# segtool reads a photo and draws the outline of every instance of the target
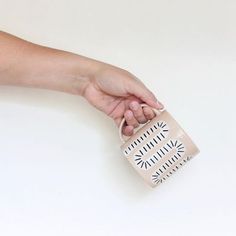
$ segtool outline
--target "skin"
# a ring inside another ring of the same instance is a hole
[[[60,91],[84,97],[90,104],[113,119],[118,127],[124,116],[126,121],[122,131],[124,135],[129,136],[133,134],[133,130],[141,124],[153,119],[155,115],[151,107],[162,110],[163,106],[154,95],[139,79],[129,72],[125,70],[112,65],[72,53],[60,50],[50,48],[34,44],[4,32],[0,31],[0,85],[6,85],[30,87]],[[150,106],[141,108],[140,103],[145,103]]]

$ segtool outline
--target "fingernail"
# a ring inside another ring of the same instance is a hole
[[[139,106],[138,102],[131,102],[130,104],[130,108],[135,111],[138,110]]]
[[[164,106],[161,102],[157,101],[158,102],[150,101],[150,106],[151,106],[157,109],[163,109],[164,107]]]
[[[164,105],[160,102],[159,101],[157,102],[160,108],[164,108]]]
[[[132,111],[128,110],[127,112],[126,110],[126,117],[129,119],[131,119],[133,115]]]

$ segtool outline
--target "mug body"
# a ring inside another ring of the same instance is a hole
[[[199,152],[198,149],[191,139],[170,114],[166,110],[162,112],[149,122],[144,125],[132,136],[127,140],[125,142],[121,147],[122,152],[131,164],[136,170],[150,186],[154,187],[163,182]]]

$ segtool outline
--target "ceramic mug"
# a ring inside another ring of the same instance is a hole
[[[124,155],[135,169],[151,187],[155,187],[164,181],[169,177],[199,152],[199,150],[192,140],[170,114],[165,110],[160,111],[155,109],[153,109],[156,115],[152,120],[141,126],[136,130],[132,136],[125,139],[122,133],[122,129],[125,122],[124,117],[120,125],[119,130],[120,139],[123,143],[121,149]],[[142,104],[143,107],[148,105]]]

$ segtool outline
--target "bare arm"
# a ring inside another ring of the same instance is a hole
[[[8,85],[32,87],[55,90],[82,96],[92,105],[114,119],[118,126],[123,116],[126,118],[126,125],[123,130],[124,135],[131,135],[134,128],[148,120],[153,118],[154,114],[150,108],[141,108],[140,103],[145,102],[150,106],[159,109],[163,107],[161,103],[157,102],[156,98],[151,91],[147,89],[143,83],[133,75],[127,71],[111,65],[65,51],[50,48],[34,44],[11,35],[0,31],[0,85]]]
[[[12,85],[34,87],[56,90],[76,94],[81,94],[85,85],[86,80],[89,76],[89,73],[95,73],[96,67],[96,62],[90,59],[64,51],[58,50],[37,45],[26,41],[6,33],[0,31],[0,84],[5,85]]]

